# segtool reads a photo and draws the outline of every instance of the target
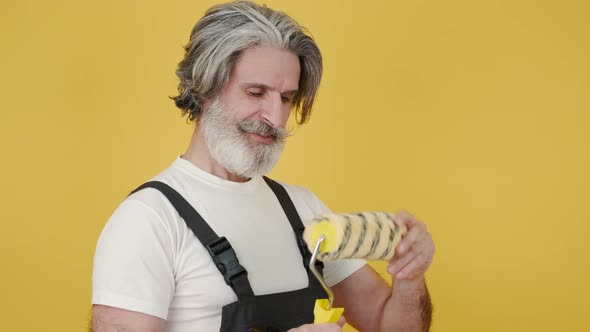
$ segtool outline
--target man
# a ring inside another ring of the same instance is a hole
[[[295,109],[300,125],[308,120],[321,77],[322,61],[318,47],[296,22],[284,14],[249,2],[233,2],[212,7],[193,29],[185,56],[177,71],[180,82],[176,105],[197,124],[188,149],[172,165],[127,198],[115,212],[105,227],[97,245],[93,277],[93,330],[98,331],[332,331],[340,331],[343,322],[311,325],[313,301],[326,296],[309,273],[307,263],[310,254],[300,248],[300,226],[318,215],[329,211],[312,193],[303,188],[278,183],[263,177],[277,162],[288,134],[285,127],[288,118]],[[347,321],[362,331],[425,331],[429,329],[431,308],[423,275],[433,258],[434,244],[424,225],[405,211],[394,215],[394,221],[407,227],[408,231],[388,269],[394,280],[393,290],[363,260],[348,260],[326,263],[323,275],[335,294],[335,306],[344,308]]]

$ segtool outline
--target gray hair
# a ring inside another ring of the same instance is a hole
[[[284,13],[247,1],[235,1],[211,7],[196,24],[191,33],[189,42],[185,47],[185,57],[179,64],[176,73],[180,80],[178,87],[179,95],[171,98],[175,100],[176,106],[181,109],[183,115],[188,114],[188,120],[193,121],[198,119],[202,113],[205,100],[215,98],[228,83],[231,70],[243,50],[258,45],[266,45],[288,50],[299,57],[301,69],[298,92],[292,102],[299,116],[297,121],[300,125],[308,121],[321,79],[322,71],[322,60],[319,48],[303,27]]]

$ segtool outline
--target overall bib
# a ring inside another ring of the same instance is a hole
[[[264,295],[254,295],[245,268],[241,266],[232,247],[225,237],[219,237],[210,227],[200,215],[181,195],[165,183],[154,181],[146,182],[131,193],[134,193],[145,188],[153,188],[159,190],[170,202],[197,238],[208,251],[213,261],[223,276],[226,283],[230,286],[237,296],[238,300],[223,307],[220,332],[246,331],[251,332],[282,332],[301,325],[312,323],[314,319],[313,312],[315,300],[321,298],[327,298],[326,293],[308,268],[311,255],[302,237],[304,226],[287,192],[282,185],[264,176],[265,181],[275,194],[289,221],[295,234],[298,246],[302,255],[302,260],[308,276],[309,283],[307,288],[287,292]],[[323,265],[318,262],[317,268],[321,273]]]

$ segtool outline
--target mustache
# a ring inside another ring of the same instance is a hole
[[[258,134],[264,136],[272,136],[278,140],[283,141],[291,134],[287,129],[283,128],[275,128],[264,122],[259,120],[244,120],[239,122],[239,128],[245,132]]]

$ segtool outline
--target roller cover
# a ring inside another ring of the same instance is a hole
[[[404,225],[399,226],[393,222],[392,214],[385,212],[361,212],[348,214],[326,214],[316,218],[307,226],[304,232],[304,238],[310,251],[314,251],[317,241],[322,234],[326,236],[320,248],[318,259],[325,261],[353,258],[361,258],[374,261],[379,260],[387,261],[392,259],[395,253],[395,248],[407,231]]]

